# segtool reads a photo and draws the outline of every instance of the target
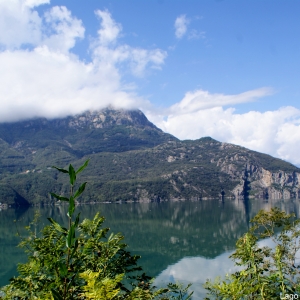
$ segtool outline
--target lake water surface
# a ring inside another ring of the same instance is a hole
[[[235,266],[228,257],[235,247],[236,240],[249,229],[249,222],[260,209],[269,209],[276,206],[289,213],[294,212],[298,218],[300,214],[299,200],[271,200],[267,202],[262,200],[228,200],[222,201],[218,200],[194,201],[172,201],[157,203],[146,203],[100,204],[80,206],[76,207],[76,212],[81,212],[81,218],[92,218],[98,210],[106,219],[103,226],[110,227],[113,233],[121,232],[125,237],[125,241],[129,246],[128,250],[134,254],[138,254],[142,256],[140,263],[147,274],[156,277],[156,283],[180,281],[184,283],[193,282],[192,288],[195,292],[193,299],[203,299],[203,290],[202,285],[207,278],[214,278],[219,275],[224,275],[235,270]],[[67,222],[66,211],[66,206],[49,206],[41,208],[27,208],[9,209],[0,211],[0,286],[7,284],[12,276],[17,275],[16,268],[17,263],[27,261],[22,249],[16,247],[20,240],[16,235],[17,227],[21,234],[25,234],[24,226],[27,226],[34,216],[34,211],[38,209],[42,215],[41,220],[44,225],[49,224],[47,217],[51,217],[59,222]]]

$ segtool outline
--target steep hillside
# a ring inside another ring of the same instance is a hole
[[[0,124],[0,137],[17,151],[18,151],[30,159],[38,159],[39,153],[43,150],[43,156],[47,155],[47,151],[64,152],[70,153],[72,158],[77,157],[97,152],[119,152],[152,147],[170,140],[178,140],[169,134],[164,133],[150,122],[141,111],[128,111],[120,110],[106,109],[98,112],[91,112],[89,111],[77,116],[50,120],[43,118],[13,123],[4,123]]]
[[[291,164],[264,154],[226,143],[221,143],[208,137],[193,141],[180,141],[174,137],[163,132],[148,121],[141,111],[128,111],[108,109],[96,112],[87,112],[77,116],[54,120],[38,119],[20,122],[0,124],[0,202],[18,205],[29,203],[48,203],[53,201],[49,196],[49,191],[68,193],[67,180],[50,167],[54,165],[64,167],[71,163],[78,167],[85,159],[91,158],[90,164],[83,176],[89,184],[85,195],[80,201],[116,201],[120,200],[147,201],[156,201],[174,199],[201,199],[219,197],[260,197],[264,198],[297,197],[300,187],[300,170]]]

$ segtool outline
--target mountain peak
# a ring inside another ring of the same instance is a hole
[[[2,139],[15,149],[19,149],[24,155],[38,150],[42,148],[59,148],[67,151],[71,148],[78,158],[89,153],[106,152],[121,152],[131,150],[151,147],[172,140],[178,140],[170,134],[165,133],[150,122],[140,110],[134,110],[114,109],[109,107],[104,109],[96,111],[87,111],[78,115],[61,118],[51,119],[41,118],[11,123],[4,123],[0,124],[0,138]]]
[[[1,128],[4,126],[9,128],[14,127],[28,128],[37,127],[41,128],[56,127],[63,127],[76,128],[76,129],[88,127],[89,128],[103,128],[118,125],[134,126],[143,127],[154,128],[158,129],[154,124],[149,121],[143,113],[143,112],[137,109],[135,110],[115,109],[111,107],[109,107],[99,110],[89,110],[79,114],[72,116],[57,118],[48,119],[43,117],[14,122],[8,122],[0,123]]]
[[[74,128],[81,128],[85,127],[96,128],[104,128],[117,125],[133,126],[153,128],[157,129],[155,125],[149,121],[143,113],[139,110],[134,110],[114,109],[110,107],[101,110],[95,111],[87,111],[81,114],[68,118],[69,124],[68,122],[69,127]]]

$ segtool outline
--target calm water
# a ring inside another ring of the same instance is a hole
[[[223,275],[234,270],[234,266],[228,257],[234,248],[236,240],[248,229],[250,219],[261,209],[269,209],[275,205],[288,213],[294,212],[299,218],[300,213],[299,200],[270,200],[266,202],[259,200],[240,201],[236,200],[226,200],[222,202],[218,200],[209,200],[193,202],[189,201],[181,202],[109,204],[86,205],[77,208],[77,212],[81,210],[81,218],[92,218],[98,210],[106,219],[104,225],[111,228],[112,233],[122,232],[131,252],[142,255],[140,263],[148,274],[157,278],[156,283],[180,281],[184,283],[193,282],[192,289],[196,291],[194,299],[203,299],[202,283],[208,278],[214,278],[218,275]],[[25,261],[26,257],[21,249],[16,247],[19,242],[19,238],[15,236],[18,227],[20,234],[25,233],[24,227],[33,219],[35,208],[27,209],[7,209],[0,212],[0,286],[7,284],[9,279],[16,274],[16,263]],[[40,208],[43,223],[48,224],[46,218],[50,216],[59,222],[67,222],[65,207],[56,206]],[[14,223],[15,218],[18,222]]]

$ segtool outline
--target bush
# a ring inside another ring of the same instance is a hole
[[[29,236],[20,243],[28,255],[28,263],[18,265],[19,276],[11,279],[10,284],[2,288],[2,299],[14,299],[18,300],[37,299],[67,300],[78,299],[190,299],[192,294],[187,292],[190,285],[183,289],[178,284],[170,284],[164,288],[158,289],[151,285],[151,278],[142,272],[142,268],[137,265],[138,256],[130,254],[126,249],[126,245],[122,243],[123,237],[119,234],[112,234],[106,238],[109,229],[101,227],[105,219],[98,214],[91,220],[87,219],[80,222],[80,213],[74,218],[76,199],[84,192],[87,182],[82,183],[74,193],[74,188],[76,184],[77,175],[88,166],[88,160],[76,171],[71,164],[68,170],[55,167],[58,171],[68,174],[70,181],[70,196],[68,197],[51,193],[52,197],[60,201],[68,202],[68,228],[64,227],[49,217],[50,225],[44,227],[38,236],[33,228],[38,221],[38,214],[28,228]]]
[[[272,208],[270,212],[260,211],[251,221],[253,225],[248,232],[237,241],[236,246],[236,251],[230,256],[242,269],[234,274],[228,275],[223,280],[218,278],[213,282],[207,280],[205,287],[209,292],[207,299],[264,299],[268,300],[273,299],[298,299],[300,292],[300,277],[299,266],[296,262],[296,255],[300,248],[299,240],[300,232],[300,220],[295,220],[294,214],[287,214],[281,211],[277,208]],[[259,247],[258,240],[269,238],[275,245],[271,247],[267,246]]]

